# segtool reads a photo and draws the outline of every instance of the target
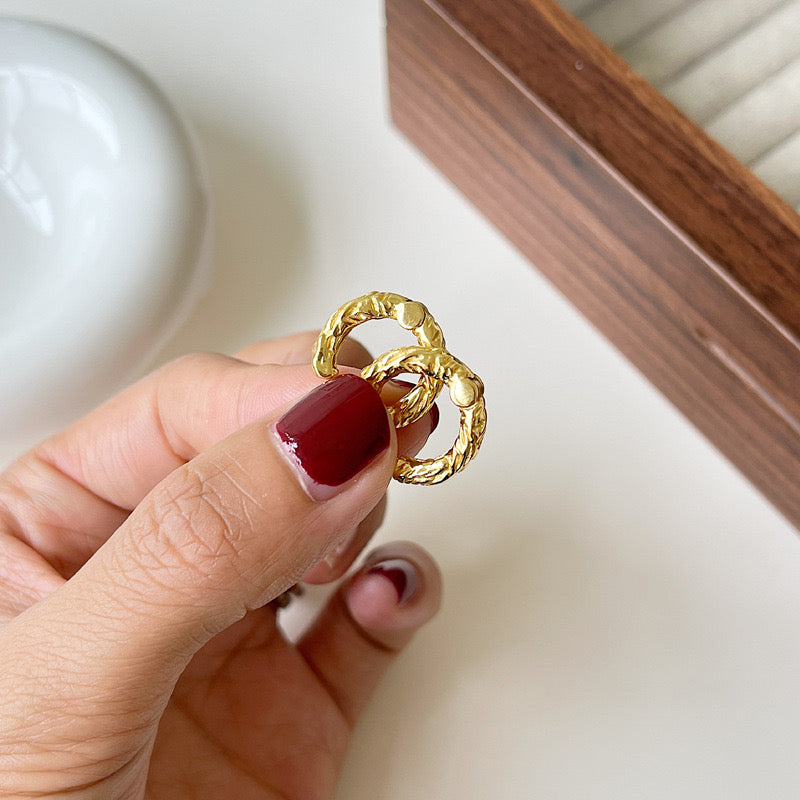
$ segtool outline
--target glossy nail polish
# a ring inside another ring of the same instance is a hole
[[[339,487],[355,476],[388,447],[390,440],[389,420],[384,406],[378,394],[366,381],[354,375],[342,375],[326,382],[309,393],[286,413],[276,424],[276,431],[287,453],[312,484],[321,487]]]
[[[367,571],[368,575],[379,575],[392,583],[397,594],[398,605],[403,605],[417,592],[419,581],[415,568],[408,562],[403,559],[388,559],[371,566]]]

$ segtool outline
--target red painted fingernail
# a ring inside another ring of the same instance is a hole
[[[382,576],[392,583],[396,591],[399,605],[406,603],[416,592],[419,585],[419,581],[416,570],[410,563],[402,559],[388,559],[371,566],[366,574]]]
[[[324,487],[339,487],[363,469],[388,447],[390,440],[389,420],[379,395],[367,382],[355,375],[342,375],[326,382],[309,393],[285,414],[276,425],[277,433],[293,460],[314,484]]]

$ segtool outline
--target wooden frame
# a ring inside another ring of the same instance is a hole
[[[386,0],[390,103],[394,123],[552,283],[760,489],[790,521],[800,528],[800,217],[552,0]]]

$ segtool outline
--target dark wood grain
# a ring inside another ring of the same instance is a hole
[[[800,217],[551,0],[387,0],[387,38],[391,111],[396,124],[445,175],[791,520],[800,524]]]

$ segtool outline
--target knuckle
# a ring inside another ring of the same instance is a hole
[[[217,362],[224,357],[218,354],[210,352],[192,352],[177,357],[166,365],[167,369],[195,371],[204,369]]]
[[[223,355],[209,352],[197,352],[180,356],[167,364],[161,369],[176,379],[179,383],[188,379],[195,381],[200,380],[205,376],[212,375],[218,371],[220,367],[229,365],[233,360]]]

